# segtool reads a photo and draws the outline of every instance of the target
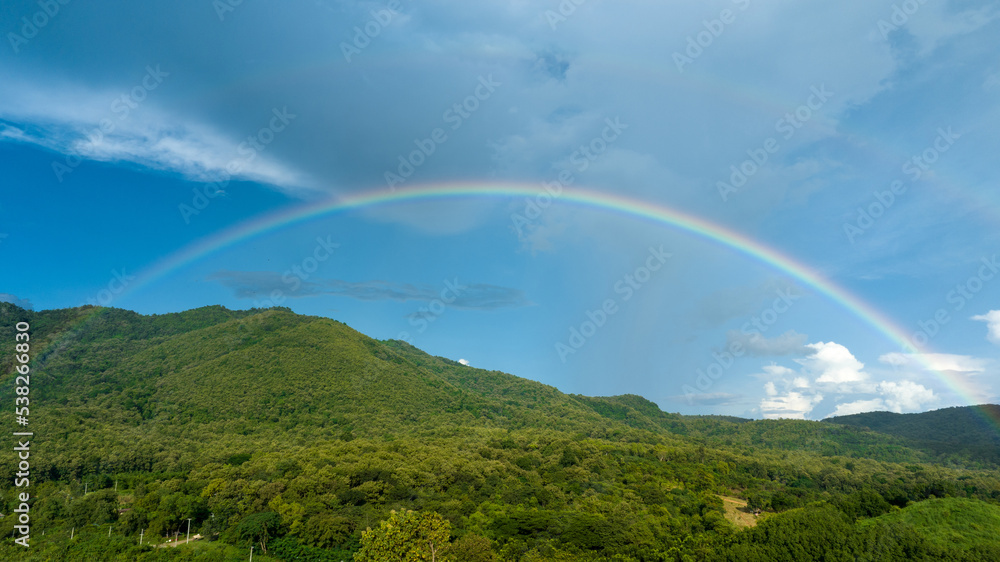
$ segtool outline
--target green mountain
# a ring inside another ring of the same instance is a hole
[[[403,342],[373,340],[335,320],[297,315],[286,309],[236,311],[211,306],[175,314],[144,316],[125,310],[89,307],[33,312],[0,302],[0,341],[15,342],[16,322],[31,323],[30,428],[35,434],[31,447],[31,550],[14,544],[15,518],[0,518],[0,560],[242,560],[251,545],[262,560],[369,560],[368,549],[396,540],[412,509],[447,537],[435,560],[677,560],[824,559],[822,545],[845,544],[859,557],[866,540],[889,540],[889,527],[866,528],[858,523],[930,498],[961,498],[987,507],[1000,501],[1000,477],[993,467],[958,457],[946,459],[910,445],[908,440],[861,428],[819,422],[751,420],[670,414],[639,396],[591,397],[565,394],[552,387],[500,372],[477,369],[425,353]],[[917,533],[892,541],[910,554],[939,552]],[[0,357],[4,396],[15,397],[14,355]],[[742,501],[765,512],[759,526],[741,531],[732,521],[754,521],[749,513],[733,517]],[[205,538],[176,548],[151,547],[188,530]],[[2,488],[7,514],[20,505],[12,478]],[[5,454],[0,472],[13,476],[19,459]],[[991,550],[963,549],[969,561]],[[4,415],[9,427],[16,427],[12,407]],[[821,554],[796,554],[806,544]]]
[[[828,418],[824,421],[845,426],[865,428],[902,439],[910,447],[941,457],[963,457],[1000,465],[1000,434],[997,430],[996,420],[1000,420],[1000,405],[987,405],[947,408],[922,413],[904,414],[885,412],[874,412]]]
[[[964,498],[936,498],[917,503],[903,509],[894,511],[865,522],[862,527],[883,525],[899,528],[909,528],[923,536],[929,543],[943,552],[968,551],[997,541],[996,529],[1000,527],[1000,507],[977,501]]]

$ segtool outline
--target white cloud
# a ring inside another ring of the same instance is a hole
[[[899,413],[925,410],[927,405],[938,402],[939,397],[933,389],[911,380],[884,380],[876,384],[864,369],[864,365],[845,346],[832,342],[820,342],[805,345],[815,353],[807,357],[794,360],[802,366],[801,372],[777,364],[766,365],[758,376],[767,380],[764,386],[765,397],[761,400],[761,412],[765,418],[805,418],[823,400],[824,394],[836,393],[838,403],[831,415],[838,416],[870,411],[886,410]],[[899,353],[889,353],[880,357],[881,362],[897,367],[946,368],[970,372],[983,372],[984,360],[959,355],[933,354],[918,355]]]
[[[765,373],[772,376],[779,377],[785,376],[789,376],[797,374],[794,370],[783,366],[772,363],[773,364],[766,365],[762,367]]]
[[[935,402],[938,398],[932,390],[912,381],[903,380],[898,382],[890,381],[883,381],[877,385],[876,390],[881,396],[877,398],[864,399],[838,404],[830,416],[838,416],[877,411],[889,411],[897,413],[914,412],[926,410],[926,406]]]
[[[463,358],[458,360],[459,363],[465,366],[469,366],[470,364],[471,363],[467,360]]]
[[[864,387],[870,376],[863,371],[865,365],[857,360],[845,346],[832,342],[819,342],[805,346],[816,351],[813,355],[795,361],[804,367],[806,373],[815,377],[815,382],[820,385],[828,385],[840,392],[856,391]]]
[[[885,411],[886,407],[884,401],[880,398],[874,399],[864,399],[846,403],[839,404],[834,411],[829,417],[850,415],[867,412],[880,411]]]
[[[32,144],[63,154],[52,161],[72,170],[77,164],[71,163],[77,159],[105,162],[128,162],[155,170],[177,173],[196,181],[216,181],[228,177],[271,185],[283,190],[296,192],[308,189],[311,183],[305,175],[280,162],[269,153],[274,147],[259,143],[260,150],[247,143],[241,150],[240,145],[248,138],[224,133],[210,126],[163,111],[153,100],[158,92],[150,91],[145,102],[132,102],[135,108],[123,104],[121,92],[91,90],[79,84],[55,84],[44,88],[23,83],[0,84],[0,96],[6,100],[0,107],[0,119],[31,125],[24,128],[8,124],[0,125],[0,140]],[[267,129],[274,115],[267,113],[260,116],[259,127]],[[272,132],[264,138],[278,140],[281,132]],[[288,127],[294,126],[294,118],[286,118]]]
[[[773,364],[762,367],[769,377],[775,377],[775,380],[769,380],[764,385],[764,391],[767,397],[762,400],[760,407],[762,415],[767,419],[784,418],[804,419],[823,398],[823,395],[817,392],[801,392],[810,388],[811,384],[807,378],[786,367]],[[779,384],[783,387],[779,391]]]
[[[921,370],[946,371],[968,373],[980,373],[985,372],[988,360],[964,355],[927,353],[923,354],[913,354],[894,352],[880,356],[879,361],[897,368],[905,368]]]
[[[804,419],[823,398],[821,394],[806,395],[795,390],[782,395],[772,396],[761,401],[761,410],[764,418],[769,419],[785,418],[792,419]]]
[[[932,390],[911,381],[904,380],[899,382],[887,381],[880,382],[877,389],[884,397],[885,404],[889,410],[898,413],[906,411],[917,411],[922,410],[924,406],[935,401],[937,397]]]
[[[897,373],[904,374],[908,378],[917,380],[934,391],[939,402],[951,404],[991,403],[997,400],[993,381],[998,380],[995,359],[953,354],[921,354],[889,353],[878,358],[881,362],[892,366]],[[961,392],[956,392],[953,388],[961,388]]]
[[[1000,310],[994,310],[982,315],[978,315],[971,318],[973,320],[986,322],[988,327],[988,332],[987,339],[993,343],[1000,344]]]

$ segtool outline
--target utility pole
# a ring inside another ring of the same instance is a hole
[[[71,540],[72,540],[75,534],[75,527],[73,527],[71,531]]]
[[[115,492],[117,492],[118,482],[118,480],[116,480],[115,483]]]
[[[140,533],[140,540],[139,544],[140,546],[142,545],[144,530],[143,528]]]
[[[253,552],[254,548],[255,547],[251,546],[250,557],[250,562],[252,562]]]
[[[187,541],[189,544],[190,540],[190,530],[191,518],[188,518],[187,521],[188,521],[187,536]]]
[[[177,541],[179,534],[179,530],[177,531],[175,531],[175,542],[174,546],[175,548],[178,544]]]
[[[109,525],[109,529],[108,536],[110,539],[111,533],[112,528],[110,524]]]

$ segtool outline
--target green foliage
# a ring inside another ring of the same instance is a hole
[[[324,512],[313,516],[306,522],[300,536],[309,545],[322,548],[332,548],[346,544],[356,527],[351,519],[329,512]]]
[[[279,559],[300,562],[338,562],[352,556],[351,552],[319,548],[303,544],[289,537],[284,537],[271,540],[269,554]]]
[[[377,529],[367,529],[362,535],[362,546],[353,559],[358,562],[419,562],[437,560],[450,541],[450,523],[438,514],[431,512],[416,512],[408,510],[401,512],[392,511],[388,520],[381,522]]]
[[[233,533],[238,541],[248,545],[259,545],[263,552],[267,553],[268,541],[282,533],[281,516],[275,512],[265,511],[250,515],[241,520],[234,529]]]
[[[74,527],[82,527],[89,524],[99,525],[113,522],[118,519],[118,501],[117,494],[109,490],[104,490],[77,499],[70,504],[68,512],[68,520]]]
[[[870,518],[879,516],[892,511],[892,505],[879,493],[871,489],[866,488],[847,495],[836,498],[832,503],[852,519]]]
[[[918,560],[931,562],[939,560],[981,562],[997,560],[1000,549],[994,538],[1000,530],[1000,507],[975,500],[950,498],[929,500],[854,524],[848,515],[827,504],[817,504],[766,518],[756,527],[735,536],[731,543],[713,555],[712,560],[769,561],[847,561],[886,562]],[[864,500],[867,493],[851,499]]]
[[[926,500],[861,523],[862,528],[891,525],[911,527],[919,531],[920,535],[933,547],[953,551],[957,550],[968,551],[982,545],[996,544],[997,538],[1000,531],[1000,507],[975,500],[964,498],[940,498]]]
[[[900,438],[909,446],[943,458],[964,459],[1000,466],[1000,434],[989,420],[1000,419],[1000,405],[986,405],[948,408],[917,414],[899,414],[888,412],[874,412],[828,418],[823,421],[853,427],[868,428],[876,432]]]
[[[444,555],[442,559],[451,559],[463,562],[495,562],[497,558],[493,550],[493,546],[490,540],[485,537],[472,533],[468,533],[445,547],[443,550]]]

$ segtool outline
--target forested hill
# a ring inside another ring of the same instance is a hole
[[[906,447],[908,442],[867,431],[801,421],[752,421],[720,416],[682,416],[661,411],[656,404],[635,395],[599,398],[564,394],[553,387],[497,371],[487,371],[429,355],[404,342],[373,340],[335,320],[297,315],[286,309],[231,311],[217,305],[173,314],[143,316],[127,310],[85,308],[31,312],[0,302],[0,341],[13,341],[14,319],[26,319],[32,325],[36,361],[34,398],[42,414],[48,406],[70,415],[60,423],[64,432],[69,419],[86,425],[99,419],[171,438],[187,438],[192,426],[223,434],[283,435],[294,427],[296,437],[374,438],[400,434],[435,435],[452,428],[543,429],[575,432],[592,437],[616,438],[624,431],[638,430],[697,440],[704,445],[741,448],[748,453],[760,448],[808,450],[825,455],[848,455],[895,462],[931,460],[929,455]],[[81,458],[55,456],[51,476],[80,472]],[[156,455],[124,445],[129,436],[120,445],[129,451],[119,459],[143,456],[144,466],[154,464]],[[9,374],[13,355],[3,355],[4,371]],[[217,455],[241,453],[221,448]]]
[[[16,322],[31,323],[30,406],[33,549],[13,546],[14,517],[0,518],[0,560],[237,560],[257,544],[259,560],[395,560],[383,552],[407,525],[444,532],[439,560],[592,560],[651,561],[791,559],[856,559],[873,540],[887,549],[941,559],[941,545],[923,540],[919,527],[939,508],[932,505],[916,517],[877,517],[932,498],[966,498],[988,513],[1000,499],[1000,475],[980,460],[931,454],[902,438],[846,425],[791,420],[769,421],[670,414],[640,396],[592,397],[565,394],[552,387],[497,371],[477,369],[425,353],[403,342],[374,340],[332,319],[297,315],[286,309],[232,311],[218,306],[148,317],[124,310],[88,307],[33,312],[0,302],[0,340],[13,346]],[[206,540],[172,549],[149,547],[186,530],[187,520]],[[958,560],[1000,560],[1000,552],[976,540]],[[13,354],[1,355],[3,396],[14,396]],[[4,478],[4,514],[18,506],[11,479]],[[14,475],[16,457],[0,456],[0,473]],[[756,519],[745,509],[763,509],[761,524],[752,532],[739,530]],[[12,407],[2,417],[14,428]]]
[[[830,423],[870,429],[874,431],[904,439],[913,447],[938,455],[962,456],[983,459],[993,463],[1000,463],[1000,433],[997,429],[996,420],[1000,420],[1000,405],[982,405],[977,406],[947,408],[922,413],[902,414],[887,412],[874,412],[828,418],[823,420]]]

